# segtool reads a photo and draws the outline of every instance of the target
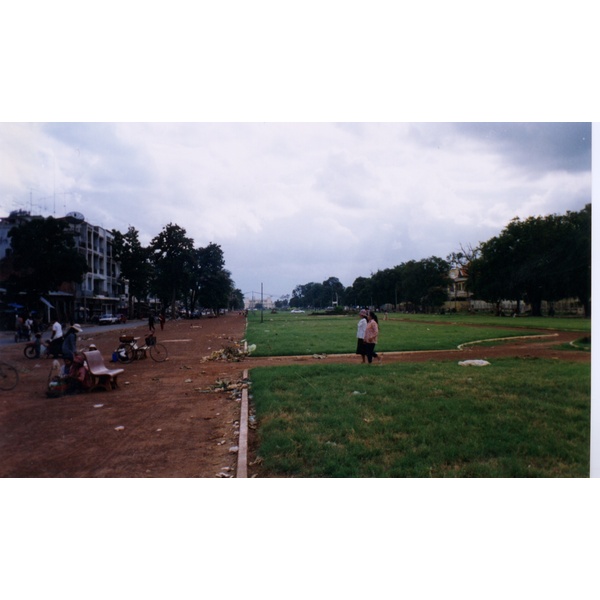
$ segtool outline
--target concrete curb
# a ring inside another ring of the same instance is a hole
[[[236,478],[247,478],[248,435],[248,387],[242,389],[240,423],[238,445],[238,460],[237,465]],[[248,371],[246,368],[243,372],[243,380],[248,381]]]

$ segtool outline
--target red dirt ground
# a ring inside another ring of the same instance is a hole
[[[158,329],[156,338],[168,348],[169,360],[158,364],[149,358],[126,365],[113,365],[109,360],[118,341],[118,330],[79,334],[79,348],[94,343],[102,353],[108,366],[125,368],[119,377],[120,389],[50,399],[44,396],[52,360],[28,360],[22,354],[23,344],[0,345],[1,358],[19,369],[20,382],[15,390],[0,393],[0,477],[24,478],[57,477],[75,478],[88,477],[176,477],[183,478],[236,476],[237,454],[229,450],[237,445],[240,410],[239,394],[229,391],[214,392],[216,381],[241,382],[244,369],[285,364],[310,364],[318,360],[312,357],[247,358],[239,362],[202,360],[214,351],[241,341],[245,335],[245,320],[235,313],[215,319],[168,321],[163,332]],[[546,332],[557,336],[535,340],[515,340],[488,347],[473,347],[461,351],[385,353],[384,363],[402,362],[480,359],[514,356],[590,362],[590,352],[561,349],[561,345],[582,337],[580,332]],[[259,474],[252,464],[254,457],[254,431],[249,430],[248,477]],[[338,363],[358,363],[357,356],[330,356],[321,360]],[[141,323],[126,332],[141,337],[147,333],[146,323]],[[538,333],[525,329],[523,335]]]

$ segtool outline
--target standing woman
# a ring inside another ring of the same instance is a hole
[[[362,361],[363,365],[366,361],[366,352],[364,342],[365,331],[367,326],[367,311],[363,309],[359,314],[360,319],[357,325],[357,345],[356,354],[361,356]]]
[[[64,359],[72,362],[76,353],[77,339],[77,334],[83,330],[79,324],[73,324],[69,329],[67,334],[64,338],[61,351]]]
[[[378,335],[379,331],[378,324],[378,319],[376,315],[373,311],[369,311],[367,318],[367,326],[365,331],[364,344],[369,365],[372,363],[373,358],[377,358],[381,364],[382,358],[375,351],[375,347],[378,341]]]

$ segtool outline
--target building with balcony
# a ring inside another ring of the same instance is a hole
[[[121,314],[126,313],[128,302],[128,292],[126,284],[120,282],[120,266],[113,256],[113,235],[106,229],[89,223],[78,213],[70,213],[65,218],[69,223],[74,234],[77,247],[79,251],[86,259],[89,270],[84,276],[82,283],[76,286],[76,304],[75,308],[78,319],[82,321],[90,320],[104,313]]]
[[[86,222],[83,215],[73,212],[63,217],[73,234],[76,247],[86,260],[89,270],[84,276],[82,283],[64,282],[58,290],[48,290],[46,297],[40,299],[41,308],[48,311],[48,319],[57,317],[62,320],[90,321],[96,316],[106,313],[120,314],[126,312],[128,303],[128,291],[126,283],[120,281],[120,264],[113,258],[113,237],[109,230]],[[0,259],[10,256],[11,248],[8,233],[11,228],[34,219],[42,219],[46,217],[31,215],[27,210],[12,211],[8,217],[0,218]],[[8,277],[8,273],[1,273],[1,279]],[[23,307],[31,311],[35,307]]]

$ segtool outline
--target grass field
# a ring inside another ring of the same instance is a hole
[[[590,366],[586,364],[512,358],[497,360],[490,366],[481,368],[461,367],[455,362],[408,364],[392,364],[370,368],[359,365],[329,365],[258,368],[252,370],[253,394],[258,423],[259,449],[265,475],[294,477],[589,477],[590,387]]]
[[[493,338],[512,337],[540,333],[532,330],[553,328],[589,332],[591,327],[590,320],[563,318],[501,318],[489,316],[447,315],[393,315],[387,320],[380,319],[380,334],[377,348],[380,352],[453,349],[464,343]],[[277,356],[354,353],[356,346],[356,334],[357,318],[346,316],[314,316],[307,314],[293,314],[287,313],[265,314],[261,323],[260,313],[251,313],[248,319],[247,342],[257,346],[254,356]]]

